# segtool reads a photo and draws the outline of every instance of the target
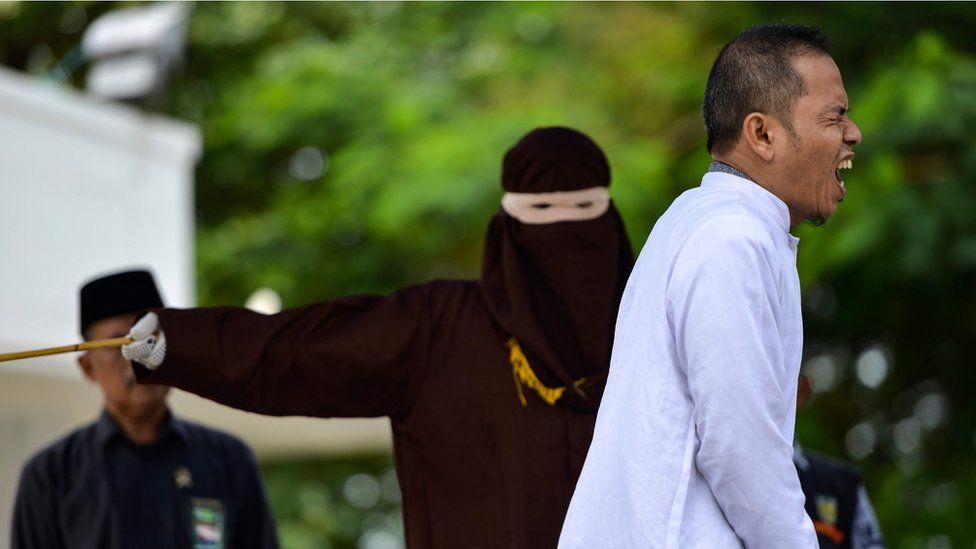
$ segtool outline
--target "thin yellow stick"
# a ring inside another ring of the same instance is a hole
[[[51,348],[10,353],[6,354],[0,354],[0,362],[16,360],[34,357],[74,352],[106,347],[119,347],[132,343],[133,340],[128,336],[118,338],[89,341],[77,344]]]

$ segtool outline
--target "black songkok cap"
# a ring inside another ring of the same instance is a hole
[[[163,303],[152,275],[146,270],[135,270],[114,274],[89,281],[80,289],[80,329],[83,336],[88,327],[95,322],[118,315],[136,312],[149,308],[162,307]]]

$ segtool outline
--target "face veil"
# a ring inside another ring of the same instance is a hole
[[[573,387],[580,379],[587,379],[574,391],[566,391],[559,404],[583,411],[596,411],[609,365],[614,325],[619,302],[634,262],[631,248],[618,212],[610,202],[599,215],[574,215],[573,211],[601,207],[591,198],[610,185],[610,168],[604,154],[592,140],[580,132],[566,128],[539,128],[525,135],[503,158],[502,183],[507,198],[514,193],[524,201],[523,213],[533,207],[527,195],[539,194],[537,219],[528,218],[505,206],[489,222],[480,282],[482,294],[495,321],[510,336],[516,339],[539,380],[547,386]],[[542,213],[549,208],[564,208],[565,216],[555,211]]]

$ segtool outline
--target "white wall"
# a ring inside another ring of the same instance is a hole
[[[194,297],[192,172],[201,149],[200,135],[194,127],[143,114],[121,106],[98,103],[7,71],[0,71],[0,276],[0,344],[5,348],[56,344],[77,340],[77,291],[80,282],[100,273],[136,265],[149,266],[156,274],[166,301],[179,306],[192,305]],[[14,368],[59,375],[70,374],[55,361],[13,364]]]
[[[102,103],[78,94],[0,68],[0,353],[78,342],[78,289],[82,282],[101,274],[130,267],[148,267],[155,275],[166,303],[173,306],[192,306],[195,299],[193,253],[193,172],[202,148],[197,128],[120,105]],[[21,466],[28,457],[65,432],[98,416],[100,398],[96,390],[82,381],[73,355],[62,355],[0,364],[0,547],[8,543],[10,510]],[[385,450],[390,446],[389,426],[385,420],[324,421],[301,418],[268,418],[236,411],[185,393],[174,392],[170,402],[176,414],[235,433],[251,444],[260,456],[336,453]]]

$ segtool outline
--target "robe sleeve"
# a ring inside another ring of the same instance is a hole
[[[58,526],[58,508],[56,500],[56,490],[46,481],[40,461],[36,457],[22,471],[14,506],[10,547],[14,549],[59,549],[65,547]]]
[[[236,307],[185,309],[157,309],[161,328],[166,335],[167,351],[163,364],[151,371],[133,362],[139,382],[173,386],[239,409],[270,415],[298,415],[324,417],[366,417],[395,416],[407,410],[420,383],[432,339],[429,305],[430,285],[403,289],[387,297],[374,295],[346,297],[329,302],[289,309],[271,316]]]
[[[792,459],[792,440],[787,440],[784,427],[794,420],[790,399],[796,400],[784,380],[795,373],[784,372],[784,352],[778,327],[781,303],[778,293],[778,254],[766,230],[754,220],[738,217],[714,220],[697,231],[680,252],[668,287],[669,314],[675,330],[675,348],[685,369],[699,444],[695,462],[730,525],[747,548],[789,549],[818,547],[815,531],[804,509],[804,497]]]

